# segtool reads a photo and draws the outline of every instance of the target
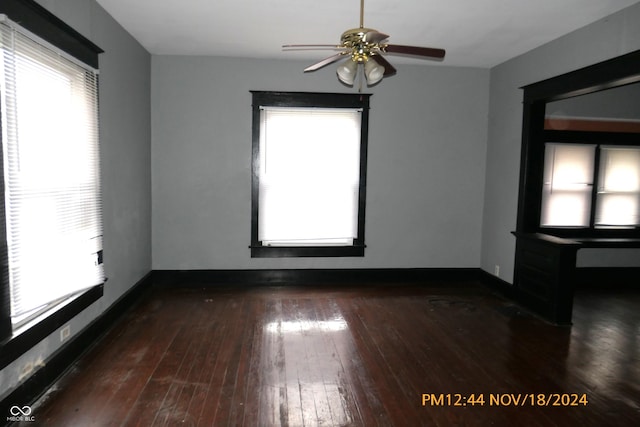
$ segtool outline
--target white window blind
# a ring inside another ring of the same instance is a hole
[[[7,236],[9,252],[9,271],[12,321],[15,329],[36,315],[82,290],[105,282],[101,258],[102,232],[99,152],[98,139],[98,72],[75,60],[4,18],[0,23],[2,141],[4,172]]]
[[[598,194],[597,195],[595,225],[600,226],[633,226],[640,225],[640,148],[606,146],[601,148],[600,160]]]
[[[357,236],[361,129],[361,109],[293,108],[265,107],[261,110],[261,118],[258,237],[264,246],[351,246]]]
[[[588,227],[590,223],[591,203],[595,154],[596,145],[546,143],[545,148],[545,156],[543,182],[541,218],[540,222],[543,227],[563,226],[570,227]]]

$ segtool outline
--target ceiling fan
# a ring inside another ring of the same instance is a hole
[[[364,27],[364,0],[360,0],[360,26],[346,31],[342,34],[340,44],[336,45],[323,44],[317,45],[282,45],[283,49],[288,51],[295,50],[316,50],[327,49],[339,52],[305,68],[303,72],[312,72],[345,58],[351,59],[337,68],[337,76],[340,81],[349,86],[353,86],[360,64],[362,66],[368,87],[380,82],[383,78],[396,74],[396,69],[384,58],[383,54],[409,55],[434,60],[442,60],[445,55],[445,49],[389,44],[387,43],[388,35],[373,29]]]

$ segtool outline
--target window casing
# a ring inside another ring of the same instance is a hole
[[[100,297],[103,293],[102,238],[98,136],[98,82],[97,77],[98,55],[103,51],[32,0],[5,0],[0,5],[0,112],[2,120],[0,168],[2,172],[0,187],[0,367],[4,367]]]
[[[251,257],[318,256],[364,256],[364,228],[368,110],[369,95],[269,92],[253,91],[252,232]]]
[[[528,85],[523,87],[523,113],[519,189],[516,229],[515,233],[522,235],[538,233],[573,239],[614,239],[632,244],[640,238],[639,228],[604,228],[540,227],[542,200],[545,144],[549,142],[590,144],[635,147],[640,147],[640,133],[637,125],[622,129],[618,126],[592,126],[561,130],[553,126],[545,126],[548,118],[553,118],[553,115],[547,116],[547,108],[550,103],[593,93],[612,88],[620,88],[627,85],[640,83],[640,51],[635,51],[624,55],[552,78]]]
[[[102,249],[102,228],[100,190],[97,103],[97,72],[63,56],[8,20],[0,24],[0,58],[4,65],[0,70],[2,138],[4,165],[6,226],[9,251],[9,281],[11,289],[11,317],[14,330],[72,294],[102,283],[104,279],[102,264],[98,259]]]

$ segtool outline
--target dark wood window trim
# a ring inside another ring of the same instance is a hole
[[[33,0],[1,0],[0,5],[0,14],[5,14],[13,21],[55,46],[94,68],[98,69],[98,54],[103,53],[103,50]]]
[[[364,241],[366,196],[366,175],[368,131],[369,94],[351,94],[329,93],[251,91],[252,95],[252,202],[251,221],[251,257],[347,257],[364,256],[365,245]],[[258,239],[259,161],[260,131],[260,109],[264,106],[298,107],[351,108],[359,108],[363,109],[361,121],[360,166],[358,216],[358,234],[352,246],[329,246],[285,247],[263,246]]]
[[[608,248],[640,248],[640,240],[637,229],[614,230],[604,229],[591,229],[583,230],[540,227],[545,142],[580,142],[602,143],[604,136],[618,145],[638,145],[638,133],[597,132],[573,130],[561,131],[545,130],[545,106],[550,102],[629,84],[640,82],[640,50],[604,62],[524,87],[523,124],[519,192],[516,231],[515,263],[512,295],[519,301],[551,321],[560,324],[571,324],[573,295],[577,275],[576,264],[576,254],[579,249],[587,247]]]
[[[10,299],[5,212],[3,201],[0,206],[0,370],[6,366],[74,317],[103,295],[103,285],[98,285],[88,289],[60,308],[51,310],[43,315],[27,329],[19,333],[13,333],[11,322]],[[95,69],[98,69],[98,55],[104,51],[33,0],[3,0],[0,4],[0,13],[22,26],[34,34]],[[4,200],[4,176],[0,184],[0,200]],[[0,149],[0,169],[3,161]]]
[[[602,229],[588,228],[584,229],[540,227],[540,220],[544,158],[544,147],[546,142],[577,142],[607,145],[621,145],[640,146],[640,136],[634,132],[614,132],[567,130],[545,130],[545,108],[547,103],[629,84],[640,82],[640,50],[619,57],[559,76],[523,87],[524,91],[523,126],[518,210],[516,231],[520,233],[543,233],[566,237],[579,238],[609,237],[618,238],[626,237],[633,238],[640,238],[640,229]]]

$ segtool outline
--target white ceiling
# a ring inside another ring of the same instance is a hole
[[[331,52],[282,52],[282,44],[337,44],[343,31],[359,26],[359,0],[96,0],[104,8],[152,54],[233,56],[238,57],[304,59],[313,62],[331,54]],[[389,43],[444,48],[448,52],[443,64],[455,66],[491,67],[633,4],[640,0],[367,0],[365,4],[364,25],[390,35]],[[421,59],[411,59],[415,63],[432,63]]]

